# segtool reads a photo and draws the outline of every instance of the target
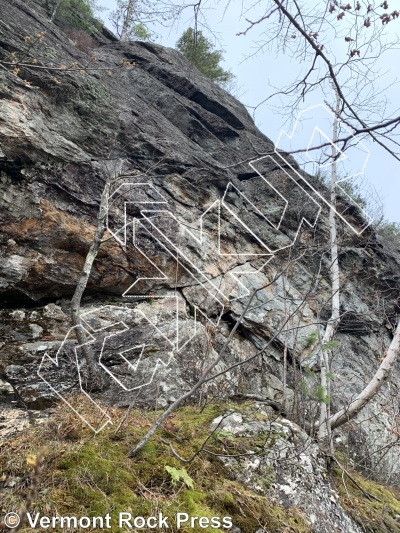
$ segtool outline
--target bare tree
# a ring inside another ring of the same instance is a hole
[[[108,210],[108,203],[112,184],[119,178],[124,160],[117,160],[115,161],[106,161],[102,163],[103,169],[106,176],[105,184],[102,192],[93,239],[88,252],[86,256],[82,270],[78,278],[73,296],[71,302],[71,319],[76,332],[77,338],[80,345],[89,370],[89,378],[91,388],[103,388],[103,379],[102,375],[99,371],[99,366],[96,357],[89,344],[81,324],[80,312],[81,300],[88,283],[92,270],[93,264],[97,256],[106,230],[106,226]]]
[[[135,26],[139,23],[139,19],[137,11],[139,2],[138,0],[118,0],[116,10],[111,13],[111,20],[114,25],[118,35],[119,35],[121,41],[128,41],[131,36],[134,32]]]
[[[276,38],[284,35],[284,42],[289,42],[291,28],[297,31],[305,46],[311,50],[311,67],[306,77],[296,83],[288,92],[300,91],[298,98],[301,99],[319,80],[310,80],[317,61],[322,61],[326,69],[321,79],[333,84],[336,100],[335,117],[333,125],[333,144],[331,156],[331,208],[329,217],[331,268],[331,317],[328,322],[322,342],[320,359],[322,385],[329,395],[329,384],[328,375],[330,366],[329,345],[332,340],[339,321],[340,290],[336,225],[334,207],[336,201],[337,155],[336,145],[340,141],[338,125],[341,119],[350,125],[354,133],[371,135],[395,157],[399,159],[397,152],[387,146],[388,135],[400,122],[400,118],[382,120],[377,123],[367,123],[345,93],[341,81],[338,77],[342,70],[340,66],[334,65],[324,51],[323,43],[318,41],[318,32],[307,23],[298,2],[281,2],[277,0],[270,0],[274,6],[268,8],[262,20],[250,24],[250,28],[257,23],[273,20],[276,16]],[[358,414],[377,392],[388,375],[399,353],[400,329],[398,326],[388,351],[375,375],[369,384],[350,405],[331,416],[329,403],[321,402],[319,422],[308,424],[308,428],[311,433],[318,429],[320,440],[326,437],[331,441],[331,430],[340,426]],[[93,240],[85,260],[83,269],[78,279],[71,306],[71,317],[78,334],[79,345],[85,345],[86,339],[81,330],[80,311],[81,300],[90,277],[93,264],[99,250],[106,228],[105,219],[107,212],[107,204],[112,184],[121,174],[121,168],[113,162],[113,167],[105,162],[106,179],[101,198]],[[254,290],[216,358],[209,364],[193,387],[176,400],[156,421],[145,436],[130,452],[129,456],[134,456],[154,434],[172,412],[189,399],[209,381],[230,370],[243,364],[265,352],[273,339],[249,359],[214,374],[211,373],[222,359],[233,336],[244,319],[257,292]],[[142,21],[150,22],[158,16],[160,6],[154,7],[153,2],[139,2],[139,0],[121,0],[120,4],[121,10],[118,21],[121,40],[129,40],[133,25]],[[346,67],[358,69],[362,47],[358,42],[349,51],[349,57],[344,63]],[[94,377],[98,374],[96,358],[86,344],[83,351],[90,372]],[[274,338],[284,329],[295,313],[285,311],[284,322]],[[334,5],[339,12],[337,20],[341,21],[350,10]],[[322,19],[314,17],[313,25],[323,24]],[[1,63],[7,68],[17,64],[5,61]],[[347,136],[341,142],[348,143],[354,136]],[[393,13],[385,25],[397,18]],[[288,9],[289,4],[295,11],[294,16]],[[24,65],[19,61],[18,66]],[[378,19],[383,21],[388,18]]]
[[[388,349],[384,355],[380,365],[375,374],[368,384],[352,402],[347,406],[343,408],[333,415],[330,420],[331,428],[334,429],[339,427],[355,417],[377,393],[385,382],[390,376],[391,371],[400,353],[400,321],[395,331],[394,336]]]
[[[124,42],[135,39],[148,39],[150,36],[149,26],[155,23],[160,24],[169,24],[175,20],[186,7],[185,3],[179,4],[175,4],[167,0],[117,0],[117,8],[110,14],[110,19],[120,40]]]
[[[336,90],[336,104],[335,115],[333,120],[331,166],[331,192],[330,196],[331,206],[329,212],[330,249],[331,261],[331,316],[327,323],[320,348],[321,385],[322,389],[326,391],[325,398],[322,398],[320,404],[320,416],[318,436],[319,441],[322,443],[324,439],[328,441],[331,452],[333,453],[333,443],[331,431],[330,414],[330,401],[331,397],[330,384],[330,369],[331,351],[330,344],[332,341],[340,320],[340,279],[338,255],[337,230],[335,217],[337,172],[337,156],[338,156],[336,144],[338,136],[340,105],[340,97]]]
[[[292,120],[298,108],[313,91],[319,90],[324,97],[333,89],[335,106],[329,106],[334,113],[331,152],[330,212],[329,216],[331,295],[331,315],[327,323],[319,348],[321,374],[320,383],[323,394],[320,403],[320,416],[318,424],[318,437],[321,442],[329,441],[332,450],[331,426],[336,427],[344,421],[343,413],[339,416],[330,414],[330,378],[331,344],[340,321],[340,279],[335,211],[337,190],[337,164],[339,143],[342,152],[351,147],[355,134],[368,135],[396,159],[400,160],[399,144],[396,140],[396,129],[400,123],[400,117],[390,118],[383,115],[385,108],[381,103],[372,85],[377,76],[379,61],[386,52],[397,46],[398,37],[389,31],[400,15],[399,10],[389,10],[389,3],[373,1],[367,3],[341,4],[337,1],[310,3],[294,0],[271,0],[261,5],[265,13],[255,21],[247,19],[248,27],[242,34],[246,34],[257,26],[261,27],[265,40],[260,46],[261,49],[275,47],[280,51],[291,54],[307,66],[305,75],[294,81],[284,89],[280,88],[260,104],[267,103],[275,96],[288,97],[292,102],[284,107]],[[355,405],[360,409],[376,394],[378,381],[374,378]],[[353,133],[344,137],[339,135],[339,126],[343,122]],[[311,150],[316,151],[328,147],[330,143],[324,143],[319,146],[312,146]],[[394,358],[397,348],[393,338],[390,354]],[[377,372],[387,374],[386,366]],[[353,405],[351,413],[359,412]],[[300,155],[304,150],[300,149],[295,151]]]

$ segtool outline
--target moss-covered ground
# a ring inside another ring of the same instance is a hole
[[[96,435],[64,405],[59,405],[48,421],[31,428],[0,444],[0,513],[19,510],[29,496],[33,474],[32,457],[40,457],[40,474],[31,510],[47,516],[103,516],[110,512],[113,532],[136,531],[140,529],[118,528],[117,514],[128,511],[134,516],[151,516],[160,512],[169,517],[169,532],[177,531],[174,520],[176,513],[187,513],[192,516],[219,517],[231,517],[234,524],[244,533],[253,533],[261,528],[270,533],[306,533],[311,531],[302,513],[296,508],[283,509],[270,498],[256,493],[239,483],[223,465],[217,454],[240,454],[258,446],[253,437],[251,444],[245,437],[235,438],[225,432],[215,432],[205,445],[207,451],[196,454],[210,434],[210,421],[233,407],[251,415],[251,404],[231,405],[224,403],[201,409],[187,405],[175,413],[136,457],[128,459],[128,452],[146,432],[159,413],[134,410],[121,428],[116,433],[117,425],[109,426]],[[348,480],[344,486],[340,469],[333,471],[333,477],[344,506],[366,532],[400,532],[396,516],[400,514],[400,501],[396,492],[365,479],[352,471],[352,475],[367,492],[376,496],[379,500],[370,499]],[[200,528],[196,522],[195,528],[183,525],[179,532],[226,531],[222,528]],[[196,455],[191,462],[181,462],[172,451],[168,443],[173,443],[174,450],[186,460]],[[112,410],[113,420],[120,420],[126,411]],[[78,403],[82,414],[82,397],[71,400]],[[86,417],[90,419],[90,406],[87,406]],[[95,531],[89,528],[74,531]],[[51,531],[70,531],[64,528]],[[20,531],[33,531],[26,527]],[[152,531],[146,528],[139,531]]]
[[[186,464],[174,456],[168,443],[173,441],[174,449],[184,458],[192,457],[210,434],[210,422],[229,408],[226,404],[209,406],[203,409],[187,406],[176,412],[137,456],[129,460],[127,453],[147,430],[158,413],[132,412],[123,427],[116,434],[116,426],[108,426],[97,435],[79,421],[74,414],[63,405],[58,406],[49,421],[1,444],[0,451],[0,505],[2,513],[18,510],[29,493],[33,469],[28,463],[29,456],[42,456],[40,478],[32,510],[48,516],[103,516],[110,512],[112,519],[112,532],[129,531],[116,526],[118,512],[131,512],[133,516],[150,516],[161,512],[170,519],[168,532],[178,531],[174,528],[175,513],[184,512],[192,516],[219,517],[229,516],[242,532],[254,532],[261,528],[271,533],[288,532],[307,533],[310,529],[298,509],[283,509],[270,499],[257,494],[235,481],[217,456],[202,452]],[[216,433],[207,443],[207,449],[216,453],[244,453],[246,446],[245,439],[233,439],[223,433]],[[194,485],[181,479],[174,481],[165,466],[185,471]],[[194,528],[182,526],[180,533],[206,531],[195,524]],[[114,411],[112,419],[120,419],[124,412]],[[208,531],[222,532],[227,530],[208,528]],[[20,531],[33,531],[26,528]]]
[[[400,533],[400,491],[394,488],[388,487],[370,479],[366,479],[346,464],[345,471],[349,473],[351,478],[345,474],[340,466],[336,465],[332,472],[334,484],[341,498],[342,505],[348,513],[361,528],[365,533]],[[339,459],[342,460],[342,455],[338,454]],[[341,464],[345,464],[345,461],[340,461]]]

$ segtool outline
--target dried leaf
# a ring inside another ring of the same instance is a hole
[[[32,467],[36,467],[37,463],[37,456],[35,455],[29,454],[27,458],[27,464]]]

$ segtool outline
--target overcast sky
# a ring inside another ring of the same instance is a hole
[[[254,118],[257,125],[272,141],[277,142],[282,130],[290,131],[297,117],[297,112],[285,117],[285,112],[288,108],[289,100],[272,99],[266,104],[253,109],[274,92],[274,88],[282,88],[295,80],[297,75],[309,68],[309,64],[302,64],[288,53],[278,53],[274,50],[264,49],[256,53],[265,38],[262,34],[263,26],[259,25],[244,36],[236,35],[249,27],[245,19],[256,20],[264,13],[256,9],[243,14],[242,2],[238,0],[231,1],[226,9],[227,0],[203,0],[205,15],[213,34],[204,28],[204,33],[211,38],[218,48],[224,51],[224,67],[235,74],[237,82],[236,92],[239,98],[247,107]],[[396,160],[375,143],[366,140],[348,155],[341,167],[342,173],[355,174],[362,172],[363,176],[359,181],[364,194],[374,202],[377,198],[382,202],[385,216],[388,220],[400,222],[400,162]],[[301,135],[293,143],[292,148],[304,148],[314,133],[314,138],[321,136],[315,128],[319,128],[325,135],[330,136],[329,111],[325,111],[322,106],[326,97],[320,93],[315,93],[300,109],[314,107],[301,115],[308,119],[301,123]],[[386,99],[387,110],[385,116],[398,112],[397,98],[399,87],[397,81],[400,71],[397,49],[380,58],[381,71],[378,79],[374,83],[374,88],[379,90]],[[173,47],[184,30],[193,24],[193,10],[189,7],[174,26],[165,28],[158,24],[154,29],[158,35],[156,41],[163,45]],[[99,15],[110,29],[114,29],[107,17],[115,7],[115,0],[99,0],[99,4],[106,9]],[[357,84],[368,85],[368,79],[358,79]],[[334,49],[334,53],[340,56],[341,50]],[[330,106],[335,103],[329,100]],[[312,170],[309,164],[307,170]]]

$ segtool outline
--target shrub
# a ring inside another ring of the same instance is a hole
[[[82,30],[73,28],[68,28],[64,30],[66,34],[74,43],[77,48],[86,53],[89,53],[92,49],[96,47],[96,44],[92,37],[89,34]]]
[[[91,34],[94,28],[100,29],[101,25],[100,21],[94,17],[94,10],[96,7],[94,0],[46,0],[46,6],[49,16],[52,18],[55,12],[55,22],[62,28],[72,28],[83,31]]]
[[[389,244],[392,244],[396,246],[400,246],[400,223],[396,222],[382,221],[376,229],[377,233]]]
[[[196,31],[192,28],[188,28],[181,36],[177,43],[177,48],[191,63],[197,67],[199,71],[212,80],[220,84],[226,83],[232,80],[233,74],[223,69],[220,64],[223,58],[221,51],[215,50],[211,41],[205,37],[201,31]]]

